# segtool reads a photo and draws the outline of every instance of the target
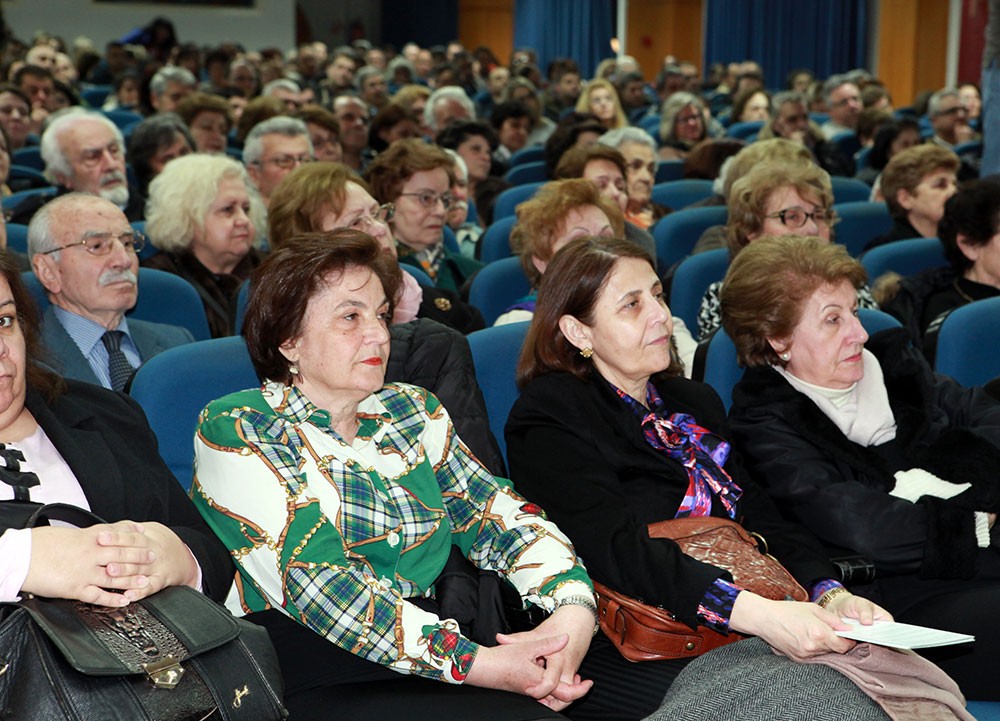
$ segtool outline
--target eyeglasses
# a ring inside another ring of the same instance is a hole
[[[432,209],[440,201],[446,211],[455,203],[455,197],[448,193],[439,195],[431,191],[419,191],[421,192],[400,193],[399,196],[407,196],[416,197],[421,206],[428,209]]]
[[[283,170],[291,169],[299,165],[313,162],[314,158],[310,155],[303,154],[301,155],[280,155],[259,161],[254,162],[255,165],[271,164]]]
[[[142,250],[145,244],[145,237],[137,231],[128,231],[117,234],[106,232],[91,231],[86,233],[81,240],[42,252],[39,254],[51,254],[76,246],[82,246],[91,254],[97,256],[105,256],[111,253],[114,247],[114,241],[120,242],[126,252],[137,253]]]
[[[958,105],[953,107],[939,110],[937,115],[951,115],[967,113],[968,109],[963,105]]]
[[[690,123],[701,122],[702,119],[700,114],[691,114],[693,115],[682,116],[678,116],[676,120],[677,123],[684,124]]]
[[[811,213],[800,207],[795,206],[764,216],[768,218],[778,218],[783,225],[789,228],[796,229],[802,228],[810,218],[817,225],[829,225],[835,219],[836,215],[833,210],[822,208],[817,209]]]
[[[850,104],[860,104],[861,102],[860,97],[852,95],[833,102],[830,104],[834,107],[841,107]]]
[[[394,215],[395,207],[393,203],[386,203],[376,207],[372,213],[368,215],[360,216],[351,223],[350,227],[354,229],[361,230],[368,227],[376,222],[382,223],[386,223],[391,220]]]

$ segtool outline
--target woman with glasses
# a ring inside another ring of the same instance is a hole
[[[802,235],[816,237],[831,243],[836,215],[832,208],[833,194],[829,175],[815,164],[793,164],[763,162],[733,184],[729,196],[729,218],[726,230],[730,261],[748,245],[762,236]],[[704,339],[721,325],[719,295],[722,282],[718,281],[710,285],[703,298],[698,318],[699,339]],[[860,307],[878,308],[867,287],[863,285],[857,293]]]
[[[146,213],[146,231],[151,242],[160,252],[142,261],[142,265],[180,275],[194,286],[204,303],[210,331],[215,338],[234,334],[235,308],[239,287],[261,260],[258,250],[264,225],[264,207],[243,166],[227,156],[196,153],[172,160],[150,184]]]
[[[695,95],[687,92],[675,92],[664,102],[661,111],[661,120],[659,134],[660,143],[659,158],[663,160],[673,160],[684,159],[693,147],[707,137],[707,111],[701,99]]]
[[[445,245],[443,235],[449,209],[454,201],[451,189],[454,183],[454,161],[445,151],[417,139],[398,141],[378,156],[367,169],[365,176],[376,201],[394,204],[395,213],[390,223],[397,246],[400,262],[418,267],[428,274],[437,288],[459,292],[482,266],[479,262],[463,256]]]
[[[271,249],[280,248],[289,238],[304,233],[349,228],[363,231],[377,240],[385,253],[397,260],[397,246],[390,225],[396,209],[392,203],[379,204],[372,196],[369,186],[346,165],[331,163],[313,163],[298,168],[289,174],[274,191],[268,211],[268,238]],[[396,300],[393,323],[404,323],[417,318],[429,318],[466,334],[483,328],[485,323],[480,312],[466,303],[453,291],[419,285],[412,274],[403,273],[400,298]]]

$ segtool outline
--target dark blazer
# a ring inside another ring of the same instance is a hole
[[[44,313],[41,334],[42,340],[54,370],[65,377],[99,385],[99,381],[86,358],[56,316],[54,309],[50,306]],[[160,352],[179,345],[194,342],[194,338],[188,330],[179,326],[129,319],[128,324],[133,341],[143,362]]]
[[[572,541],[593,578],[627,594],[670,610],[691,627],[697,624],[697,608],[714,579],[727,576],[726,572],[688,557],[670,540],[649,538],[646,527],[649,523],[674,518],[689,485],[685,468],[652,448],[645,440],[639,420],[603,378],[584,382],[567,373],[551,373],[530,381],[515,404],[506,425],[507,455],[516,489],[539,504]],[[743,490],[737,517],[744,526],[765,536],[773,553],[803,584],[837,575],[818,542],[805,529],[784,522],[771,502],[745,472],[735,451],[724,468]],[[656,385],[670,412],[690,413],[699,424],[728,439],[728,430],[723,405],[711,387],[682,378],[667,378]],[[715,504],[717,515],[724,512],[720,504]]]
[[[158,454],[156,440],[139,406],[129,396],[68,379],[65,392],[49,403],[38,391],[28,390],[25,405],[74,473],[86,496],[93,512],[109,522],[129,520],[161,523],[171,528],[190,549],[201,566],[205,594],[222,601],[232,585],[235,570],[226,549],[208,527]]]
[[[877,447],[865,447],[850,441],[811,399],[797,390],[771,368],[749,368],[734,389],[731,416],[732,429],[749,467],[781,509],[814,531],[824,542],[861,554],[875,563],[880,577],[919,573],[922,578],[971,578],[976,572],[978,551],[974,529],[974,511],[1000,512],[1000,486],[995,478],[1000,462],[1000,405],[980,388],[964,388],[945,376],[935,375],[920,353],[910,345],[906,330],[897,328],[874,334],[865,346],[879,359],[897,429],[895,440]],[[955,483],[972,482],[972,488],[947,501],[923,498],[917,504],[888,495],[895,485],[894,472],[918,467]]]

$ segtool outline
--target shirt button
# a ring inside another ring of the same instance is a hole
[[[388,533],[387,542],[390,547],[395,548],[399,544],[400,540],[399,534],[395,531]]]

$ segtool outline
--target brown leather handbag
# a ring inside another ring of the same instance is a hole
[[[712,517],[690,517],[659,522],[647,526],[650,538],[668,538],[674,540],[684,553],[699,560],[730,572],[736,585],[769,599],[805,601],[809,595],[767,550],[766,541],[758,534],[751,534],[738,524],[727,519]],[[634,662],[682,658],[699,655],[719,646],[745,638],[742,634],[731,632],[725,635],[703,626],[692,628],[682,623],[668,610],[649,605],[613,590],[595,581],[594,586],[598,596],[599,621],[602,630],[626,659]]]

